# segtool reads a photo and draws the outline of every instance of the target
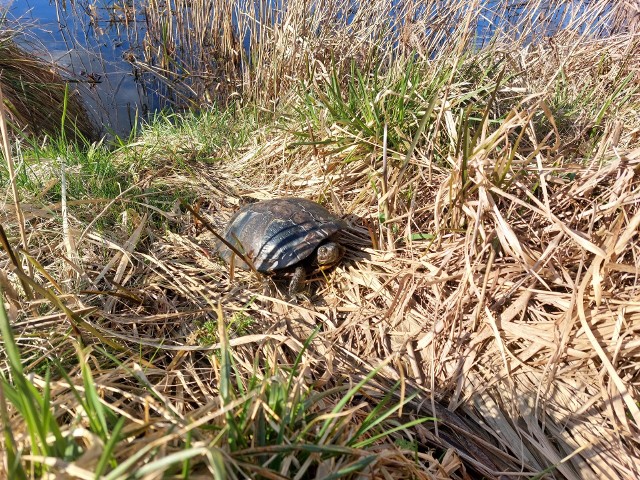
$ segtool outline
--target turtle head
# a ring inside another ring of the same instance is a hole
[[[318,247],[316,254],[316,259],[318,266],[322,269],[328,268],[336,264],[341,259],[345,252],[345,248],[341,245],[335,242],[326,242]]]

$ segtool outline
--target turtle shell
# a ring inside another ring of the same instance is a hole
[[[286,268],[304,260],[311,256],[319,245],[341,229],[346,228],[346,223],[315,202],[300,198],[282,198],[262,201],[244,206],[230,219],[223,237],[247,256],[259,272],[267,272]],[[232,255],[231,250],[224,245],[220,250],[221,257],[229,264]],[[245,269],[249,268],[245,262],[236,256],[235,265]]]

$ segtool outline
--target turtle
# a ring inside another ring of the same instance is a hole
[[[241,252],[258,272],[269,273],[289,269],[294,270],[289,286],[288,293],[292,298],[301,290],[308,269],[313,267],[322,270],[332,267],[341,259],[345,252],[345,248],[335,241],[335,233],[348,227],[346,223],[318,203],[302,198],[286,197],[260,201],[244,206],[231,217],[224,232],[224,238]],[[225,244],[219,248],[220,255],[229,265],[234,257],[234,265],[244,269],[250,268],[244,260],[230,250]]]

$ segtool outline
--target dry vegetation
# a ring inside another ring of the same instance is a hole
[[[37,137],[58,136],[62,130],[68,138],[79,141],[83,139],[90,140],[95,137],[95,128],[88,116],[77,93],[73,88],[67,89],[68,78],[63,78],[61,71],[49,62],[43,61],[17,44],[14,39],[18,32],[13,32],[2,25],[0,32],[0,83],[4,96],[3,101],[16,131],[22,131],[27,135]]]
[[[599,2],[548,39],[541,36],[541,23],[522,21],[480,50],[471,48],[477,2],[438,11],[437,22],[412,2],[398,3],[404,25],[394,45],[379,25],[393,2],[371,1],[348,23],[330,23],[345,4],[335,0],[307,19],[298,0],[272,25],[259,31],[252,65],[230,34],[219,36],[218,65],[227,75],[230,110],[158,121],[110,157],[129,183],[110,198],[68,198],[64,187],[53,197],[21,190],[22,204],[2,209],[3,245],[1,284],[10,321],[1,323],[5,349],[0,415],[9,428],[4,436],[5,468],[35,478],[45,470],[61,478],[156,478],[163,475],[187,478],[517,478],[640,478],[640,259],[640,41],[628,18]],[[291,195],[319,200],[351,224],[341,237],[348,250],[345,261],[326,276],[312,279],[308,300],[292,303],[248,272],[229,272],[212,251],[208,228],[178,202],[183,197],[218,232],[237,206],[250,200]],[[47,443],[35,431],[40,413],[49,436]],[[218,34],[231,27],[220,18],[214,19]],[[158,4],[150,2],[150,14],[160,16]],[[609,33],[612,19],[627,19]],[[18,211],[26,219],[22,241]],[[496,14],[504,15],[505,2],[497,2]],[[8,339],[10,322],[18,348]],[[561,11],[550,1],[547,12]],[[38,398],[33,407],[24,397]]]

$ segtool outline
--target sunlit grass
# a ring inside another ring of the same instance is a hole
[[[96,128],[92,123],[79,97],[57,71],[55,66],[40,59],[18,46],[14,38],[17,33],[0,27],[0,69],[2,73],[1,83],[4,92],[7,111],[17,131],[24,130],[31,136],[42,138],[48,135],[55,137],[62,134],[71,140],[81,142],[87,139],[91,140],[95,139]]]
[[[0,377],[1,411],[4,420],[9,478],[27,478],[61,470],[77,475],[103,475],[107,478],[141,478],[150,473],[185,473],[199,467],[232,478],[278,471],[283,475],[311,475],[327,460],[353,475],[379,460],[374,452],[367,453],[365,448],[379,444],[395,432],[401,432],[432,419],[422,418],[400,423],[390,421],[413,396],[396,405],[392,403],[392,391],[383,396],[379,405],[368,413],[357,414],[365,405],[352,405],[354,396],[374,393],[365,387],[376,371],[372,372],[356,385],[344,384],[323,392],[317,392],[305,385],[304,349],[290,366],[272,364],[266,354],[249,372],[234,356],[225,334],[223,318],[219,318],[220,345],[207,355],[218,384],[220,397],[187,416],[182,415],[170,399],[158,391],[152,380],[158,375],[147,361],[130,357],[122,364],[98,348],[84,348],[70,338],[70,347],[76,351],[77,364],[65,372],[58,363],[42,376],[27,376],[6,310],[0,304],[0,329],[9,367],[7,374]],[[155,413],[142,425],[125,427],[127,418],[118,414],[122,398],[142,401]],[[92,471],[73,466],[73,462],[91,454],[94,458]],[[154,435],[155,423],[172,425],[163,436]],[[110,387],[124,376],[130,377],[129,386]],[[133,443],[140,446],[133,455],[124,455]],[[61,398],[67,398],[63,416],[57,413],[62,406]],[[21,452],[26,442],[30,446],[28,455]],[[404,458],[398,448],[395,461]],[[144,466],[131,471],[143,459]]]
[[[9,478],[36,478],[47,473],[88,478],[145,478],[152,476],[235,478],[441,478],[498,477],[502,472],[559,478],[624,477],[638,464],[637,337],[639,332],[637,271],[639,126],[640,97],[630,52],[639,46],[634,36],[592,37],[609,14],[595,3],[592,28],[573,18],[565,30],[526,47],[521,36],[497,38],[478,50],[468,4],[444,11],[428,37],[420,22],[395,45],[374,42],[385,2],[363,6],[350,29],[304,36],[303,5],[292,1],[288,28],[255,31],[255,58],[234,84],[236,101],[192,112],[159,114],[128,139],[116,139],[113,145],[54,141],[32,144],[19,137],[11,143],[19,169],[15,181],[22,203],[2,211],[4,257],[0,277],[5,303],[0,313],[4,440]],[[293,303],[264,287],[274,281],[229,268],[218,259],[206,228],[183,207],[186,202],[218,230],[241,203],[278,196],[301,196],[321,202],[350,224],[340,239],[348,249],[343,263],[310,279],[309,298]],[[512,27],[530,40],[539,27],[525,22]],[[341,8],[342,2],[330,3],[308,26]],[[19,235],[17,208],[25,213],[24,240]]]

